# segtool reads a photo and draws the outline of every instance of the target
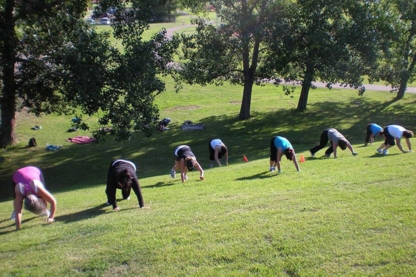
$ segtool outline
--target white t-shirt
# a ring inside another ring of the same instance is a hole
[[[210,143],[211,146],[214,150],[217,146],[221,146],[223,144],[221,140],[219,139],[213,139]]]
[[[401,138],[403,135],[403,133],[406,129],[404,127],[397,125],[389,125],[387,128],[390,135],[392,135],[394,138],[401,139]]]

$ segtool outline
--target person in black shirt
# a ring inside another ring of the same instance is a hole
[[[112,205],[114,210],[118,211],[119,207],[117,206],[116,197],[116,193],[117,189],[122,189],[122,197],[126,200],[130,199],[130,193],[132,188],[137,197],[139,206],[141,208],[146,208],[144,202],[139,181],[136,174],[136,168],[135,164],[127,160],[119,159],[111,162],[108,171],[107,182],[107,186],[105,191],[108,199],[107,205]]]

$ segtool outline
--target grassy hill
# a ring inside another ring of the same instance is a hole
[[[416,271],[415,171],[415,153],[402,154],[395,146],[386,157],[376,154],[376,147],[383,141],[379,138],[373,146],[363,147],[366,124],[375,122],[381,125],[396,124],[415,130],[416,95],[407,94],[403,100],[393,101],[394,95],[386,92],[368,92],[360,98],[355,91],[318,89],[311,92],[308,110],[304,112],[295,111],[300,89],[293,97],[285,96],[281,88],[270,86],[253,88],[252,119],[244,121],[238,121],[242,89],[234,86],[208,87],[188,86],[176,95],[169,81],[167,91],[156,98],[163,117],[171,118],[170,130],[156,133],[150,138],[139,135],[129,141],[117,142],[108,139],[105,143],[78,145],[66,142],[67,138],[90,133],[79,131],[68,133],[72,117],[49,116],[38,118],[23,112],[19,114],[17,131],[20,143],[1,153],[0,179],[2,200],[0,204],[0,264],[3,276],[384,276],[413,276]],[[25,211],[21,231],[14,232],[14,222],[8,219],[12,210],[10,177],[15,169],[30,164],[43,168],[47,186],[58,200],[57,222],[51,225]],[[135,195],[128,201],[119,201],[121,212],[113,212],[106,206],[105,185],[108,163],[115,158],[129,159],[136,163],[145,201],[150,210],[138,209]],[[274,134],[288,137],[298,154],[305,154],[306,162],[300,164],[302,172],[297,172],[291,162],[283,159],[281,176],[269,172],[269,141]],[[169,176],[175,145],[189,144],[204,168],[206,180],[200,181],[195,171],[183,185],[179,178],[173,179]],[[324,149],[312,159],[307,151],[318,142],[320,134],[327,127],[338,128],[350,141],[359,155],[354,157],[348,150],[339,153],[339,159],[323,159]],[[230,151],[230,166],[209,168],[207,143],[210,139],[219,137],[226,143]],[[205,130],[184,131],[180,128],[184,120],[205,124]],[[59,151],[45,151],[46,143],[63,146]],[[39,145],[35,148],[26,148],[27,142],[34,135]],[[87,119],[96,128],[97,115]],[[42,130],[31,130],[34,125],[42,126]],[[243,154],[249,158],[248,164],[243,162]]]

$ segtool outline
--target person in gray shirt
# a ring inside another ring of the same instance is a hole
[[[316,152],[317,152],[322,149],[327,145],[328,141],[330,142],[330,146],[328,148],[325,152],[325,157],[330,157],[333,152],[334,154],[334,158],[337,158],[337,149],[338,145],[341,149],[341,150],[345,150],[348,146],[348,148],[354,156],[357,155],[352,146],[349,142],[339,131],[334,128],[329,128],[324,130],[321,134],[320,143],[312,148],[310,150],[311,156],[314,157]]]

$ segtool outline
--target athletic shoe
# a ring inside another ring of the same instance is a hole
[[[175,171],[173,170],[171,170],[171,174],[170,174],[172,178],[175,178]]]
[[[126,200],[130,200],[130,196],[126,198],[123,199]]]
[[[276,168],[274,167],[270,167],[270,170],[268,171],[272,172],[276,170]]]
[[[310,151],[311,158],[312,157],[314,157],[316,155]]]
[[[331,156],[331,154],[325,154],[326,159],[327,158],[330,158]]]
[[[384,154],[382,155],[387,155],[388,154],[388,150],[386,149],[384,149],[382,153]]]
[[[13,210],[11,215],[10,220],[14,220],[16,216],[16,214],[14,210]]]
[[[184,175],[184,179],[187,180],[188,180],[188,176],[186,175]]]
[[[383,154],[383,150],[379,148],[377,150],[378,155],[379,154]]]
[[[112,205],[108,202],[106,202],[105,205],[107,206]]]
[[[358,153],[354,152],[352,152],[353,157],[354,156],[358,155]]]

